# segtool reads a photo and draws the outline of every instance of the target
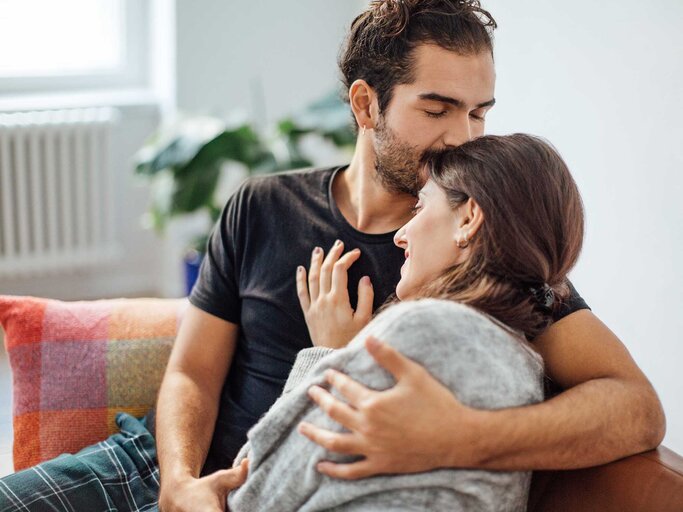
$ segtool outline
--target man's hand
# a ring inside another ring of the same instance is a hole
[[[227,510],[227,497],[230,492],[243,484],[247,478],[248,470],[248,460],[244,459],[238,467],[218,471],[209,475],[199,478],[188,477],[187,479],[176,482],[169,486],[162,485],[159,501],[160,512],[192,512],[196,511],[209,512],[223,512]]]
[[[599,465],[656,447],[664,436],[665,422],[660,403],[652,387],[618,339],[589,311],[578,311],[553,324],[534,344],[545,361],[547,374],[565,390],[553,398],[537,404],[493,410],[476,410],[463,405],[421,367],[386,345],[365,344],[373,358],[398,380],[394,388],[380,392],[369,390],[338,372],[334,373],[329,381],[349,403],[345,403],[320,388],[312,388],[312,397],[328,415],[351,432],[340,434],[303,424],[300,432],[330,451],[365,456],[363,460],[350,464],[321,463],[319,469],[330,476],[341,478],[359,478],[385,472],[395,473],[421,471],[440,467],[473,468],[509,471],[552,469],[572,469]]]
[[[342,394],[347,403],[337,399],[332,394],[317,386],[310,387],[309,393],[313,400],[333,419],[348,429],[351,433],[336,433],[305,423],[299,424],[299,431],[314,442],[333,452],[365,456],[361,461],[345,464],[322,462],[318,464],[318,471],[332,477],[346,479],[356,479],[384,473],[412,473],[456,465],[449,455],[455,444],[459,447],[458,459],[465,467],[477,454],[477,429],[475,423],[480,414],[486,413],[465,406],[444,386],[431,376],[424,368],[387,345],[370,336],[366,341],[366,347],[377,363],[391,373],[397,381],[396,386],[384,391],[370,390],[340,372],[329,370],[327,376],[329,383]],[[459,427],[455,432],[452,427],[456,421]]]
[[[314,347],[321,346],[332,348],[342,348],[371,320],[374,294],[370,280],[366,275],[358,284],[358,303],[355,312],[351,306],[348,291],[348,269],[360,256],[360,250],[356,249],[341,256],[344,248],[342,241],[337,241],[325,259],[322,249],[318,247],[313,251],[308,278],[304,267],[299,267],[296,274],[297,293]]]

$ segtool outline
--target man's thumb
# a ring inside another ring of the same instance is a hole
[[[215,475],[216,476],[217,484],[222,488],[229,491],[242,485],[246,480],[248,473],[248,459],[243,459],[239,465],[230,469],[217,471]]]

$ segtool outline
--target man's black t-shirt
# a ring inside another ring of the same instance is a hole
[[[247,179],[228,201],[210,237],[198,280],[189,297],[191,303],[204,311],[240,326],[236,351],[222,391],[215,431],[203,473],[229,467],[238,450],[246,440],[246,433],[270,407],[280,394],[298,352],[312,345],[296,293],[295,273],[299,264],[308,268],[312,250],[318,245],[327,252],[337,238],[345,243],[345,252],[359,247],[363,254],[349,269],[349,294],[354,308],[357,301],[357,283],[364,275],[370,276],[373,284],[375,310],[394,292],[404,260],[404,251],[393,244],[394,233],[368,234],[356,230],[346,220],[332,198],[331,185],[336,172],[343,172],[344,167],[295,171]],[[573,289],[573,295],[557,319],[588,306]]]

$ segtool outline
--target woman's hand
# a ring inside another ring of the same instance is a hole
[[[330,452],[364,456],[360,461],[349,463],[320,462],[317,467],[320,472],[334,478],[355,479],[390,473],[415,473],[443,467],[477,467],[481,456],[479,423],[485,413],[465,406],[444,386],[435,379],[421,366],[387,345],[369,336],[366,347],[375,360],[395,377],[397,385],[384,391],[376,391],[367,388],[340,372],[329,370],[326,375],[329,384],[340,392],[346,402],[340,400],[321,387],[313,386],[309,389],[309,395],[328,416],[346,428],[350,432],[339,433],[320,428],[308,423],[300,423],[298,431]]]
[[[343,243],[338,240],[324,259],[323,249],[317,247],[313,250],[308,278],[304,267],[300,266],[297,271],[296,280],[298,297],[303,311],[313,345],[331,348],[342,348],[371,320],[374,293],[369,277],[363,277],[358,284],[358,303],[355,312],[351,306],[348,291],[348,269],[361,255],[360,249],[355,249],[341,256],[344,248]]]

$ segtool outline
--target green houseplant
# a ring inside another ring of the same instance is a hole
[[[307,135],[314,135],[330,141],[338,148],[352,148],[356,138],[348,122],[348,109],[336,94],[331,94],[278,122],[268,136],[261,134],[248,122],[231,123],[212,117],[184,117],[169,126],[162,127],[148,140],[135,156],[135,174],[151,186],[150,204],[143,220],[144,225],[163,235],[172,219],[204,211],[210,221],[203,232],[193,239],[186,254],[186,292],[191,290],[212,227],[218,219],[226,199],[219,194],[220,184],[227,173],[242,171],[248,175],[269,173],[310,166],[315,163],[302,152],[301,142]]]

